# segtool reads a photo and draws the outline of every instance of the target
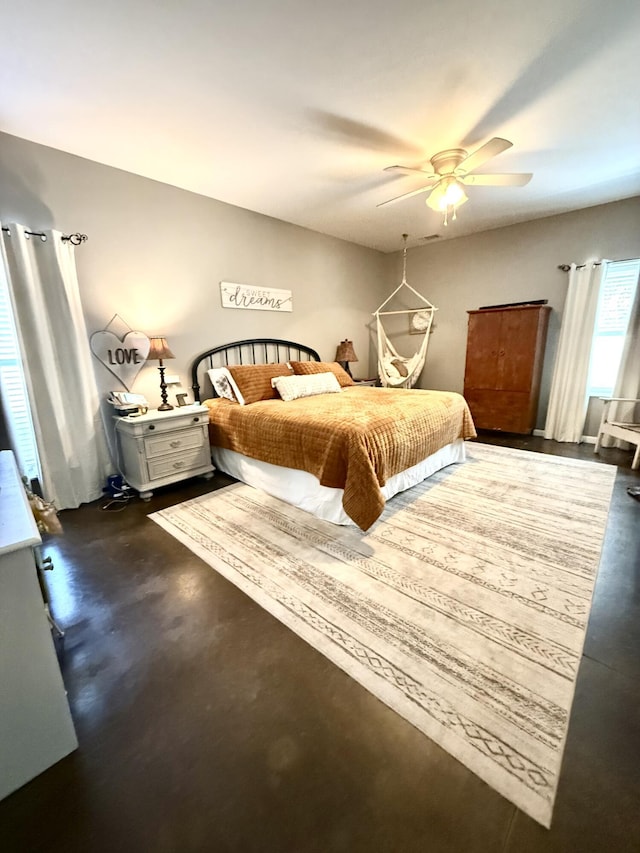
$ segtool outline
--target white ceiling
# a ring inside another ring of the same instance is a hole
[[[635,0],[406,0],[156,0],[58,0],[54,3],[13,3],[3,8],[0,35],[0,130],[331,235],[388,252],[400,248],[404,231],[413,246],[432,233],[452,237],[640,194],[640,4]],[[426,194],[379,209],[376,204],[422,185],[419,178],[383,173],[385,165],[423,165],[438,150],[460,146],[472,151],[493,136],[508,138],[514,145],[480,171],[534,172],[531,184],[521,188],[472,187],[456,222],[443,229],[441,217],[424,205]]]

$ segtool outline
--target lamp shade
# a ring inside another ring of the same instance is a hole
[[[150,339],[150,346],[147,360],[162,360],[175,358],[167,343],[166,338],[162,336],[152,336]]]
[[[357,362],[358,360],[354,350],[352,341],[346,339],[340,343],[337,348],[335,360],[338,362]]]

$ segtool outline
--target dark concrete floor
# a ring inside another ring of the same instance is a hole
[[[0,849],[6,853],[29,851],[118,851],[246,853],[419,853],[494,851],[501,853],[578,853],[640,851],[640,503],[627,495],[626,486],[640,484],[638,473],[629,471],[630,453],[604,451],[603,463],[620,464],[574,704],[551,831],[532,821],[145,517],[148,513],[229,483],[223,476],[164,489],[145,504],[136,499],[121,512],[101,511],[100,503],[61,513],[65,534],[46,543],[56,567],[49,580],[54,612],[67,631],[60,660],[81,748],[0,803]],[[592,446],[567,446],[539,439],[485,434],[479,440],[595,460]]]

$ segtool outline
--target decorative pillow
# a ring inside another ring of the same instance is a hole
[[[307,375],[321,373],[332,372],[336,377],[341,387],[351,386],[355,384],[353,380],[345,370],[336,362],[329,363],[312,361],[292,361],[291,366],[295,374],[300,375]]]
[[[391,360],[391,364],[395,367],[401,377],[408,377],[408,371],[403,361],[397,358]]]
[[[297,375],[276,377],[271,380],[272,385],[278,392],[283,401],[289,401],[304,397],[328,393],[339,393],[342,389],[334,373],[327,372],[311,375]]]
[[[207,371],[213,388],[218,396],[226,398],[232,401],[244,404],[244,399],[231,374],[228,369],[224,367],[212,368]]]
[[[271,379],[278,376],[292,375],[291,369],[287,363],[280,363],[276,364],[254,365],[239,365],[229,366],[229,371],[235,382],[243,399],[243,404],[248,404],[262,400],[277,399],[277,393],[271,385]]]

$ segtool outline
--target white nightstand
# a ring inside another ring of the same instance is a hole
[[[370,387],[377,387],[379,384],[379,378],[364,379],[360,379],[354,378],[354,382],[358,385]]]
[[[191,405],[167,411],[150,410],[145,415],[120,417],[115,419],[123,475],[128,484],[138,491],[142,500],[149,500],[155,488],[171,484],[195,476],[211,477],[214,469],[211,463],[208,430],[208,411],[205,406]]]

